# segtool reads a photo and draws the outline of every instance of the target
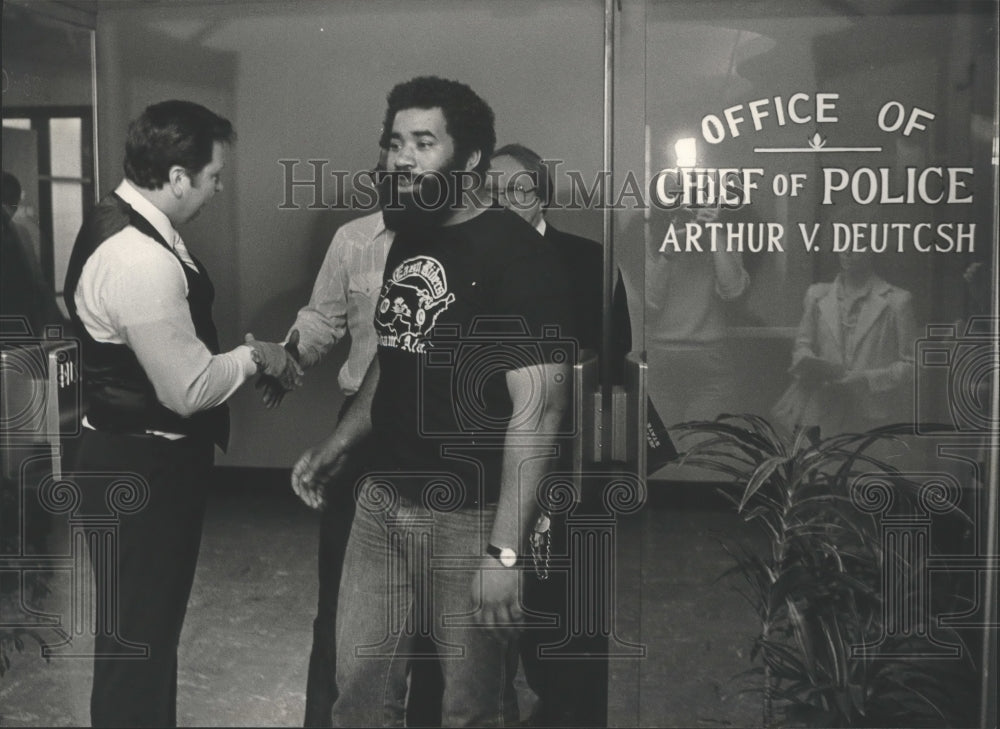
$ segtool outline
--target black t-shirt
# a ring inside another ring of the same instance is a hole
[[[375,315],[380,376],[372,407],[373,437],[377,466],[399,474],[393,486],[401,493],[418,502],[431,473],[447,473],[444,503],[457,498],[465,505],[496,502],[499,491],[503,437],[513,411],[504,376],[509,370],[550,362],[573,364],[577,349],[572,337],[573,315],[566,278],[557,257],[531,226],[509,211],[493,207],[460,224],[427,231],[398,233],[388,254],[382,287]]]

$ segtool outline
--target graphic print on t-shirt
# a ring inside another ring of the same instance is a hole
[[[401,261],[383,285],[375,316],[375,323],[379,344],[411,352],[423,352],[427,346],[426,339],[439,315],[445,311],[455,300],[454,294],[448,292],[447,279],[443,268],[439,261],[429,256],[418,256]]]

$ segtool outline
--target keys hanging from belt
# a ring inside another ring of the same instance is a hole
[[[547,580],[549,576],[549,569],[551,553],[551,519],[543,512],[535,522],[529,540],[532,559],[537,579],[542,580]]]

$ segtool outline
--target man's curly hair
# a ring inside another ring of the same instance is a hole
[[[454,141],[456,162],[463,163],[477,150],[482,154],[474,170],[482,175],[488,170],[496,141],[494,114],[489,105],[466,84],[433,76],[423,76],[396,85],[388,95],[380,145],[385,149],[389,146],[394,118],[399,111],[412,108],[426,109],[441,108],[446,124],[446,130]]]

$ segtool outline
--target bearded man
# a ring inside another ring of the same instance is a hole
[[[321,506],[325,487],[342,468],[353,448],[370,436],[379,468],[356,483],[357,508],[345,556],[337,612],[337,683],[340,693],[332,711],[335,726],[402,725],[406,694],[406,666],[420,637],[431,639],[443,674],[442,723],[446,726],[501,726],[518,720],[513,680],[517,663],[517,636],[524,620],[520,597],[520,572],[538,510],[536,490],[544,478],[568,402],[570,367],[576,353],[560,346],[559,333],[573,330],[568,288],[556,256],[538,248],[536,231],[513,213],[491,204],[482,184],[495,143],[493,111],[464,83],[422,76],[396,86],[388,96],[383,141],[388,149],[383,218],[394,234],[375,314],[378,350],[354,401],[329,438],[304,453],[293,468],[293,489],[308,505]]]

